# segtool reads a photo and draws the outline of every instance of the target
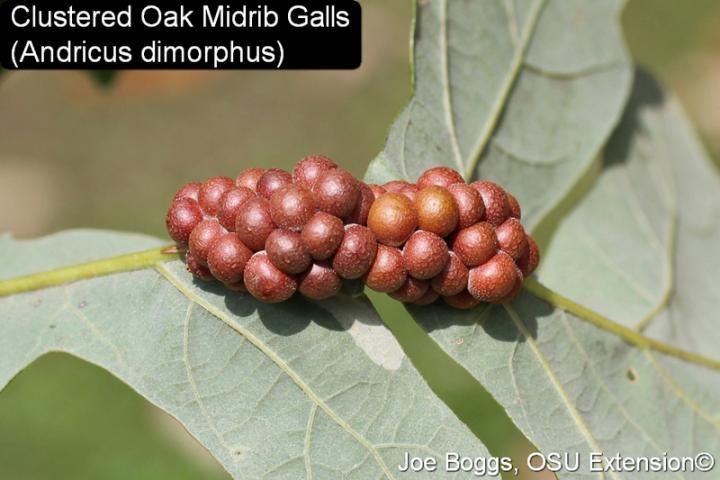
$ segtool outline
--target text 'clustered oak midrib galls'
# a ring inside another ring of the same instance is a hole
[[[422,174],[414,185],[401,179],[381,185],[365,184],[324,156],[308,156],[297,163],[291,174],[281,169],[247,168],[235,180],[218,175],[200,183],[188,183],[177,192],[165,219],[169,234],[182,249],[187,249],[186,262],[189,271],[201,280],[218,280],[235,292],[248,293],[263,303],[284,302],[297,292],[312,300],[322,300],[361,284],[405,303],[427,305],[441,298],[452,307],[467,309],[482,303],[506,303],[514,300],[522,287],[523,279],[534,271],[540,259],[537,245],[520,224],[521,210],[516,198],[491,181],[478,181],[468,185],[459,173],[447,167],[433,167]]]

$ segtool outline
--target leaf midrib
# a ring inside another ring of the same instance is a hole
[[[319,395],[313,391],[309,385],[303,381],[300,375],[296,372],[265,343],[246,328],[235,322],[221,310],[189,289],[168,269],[163,264],[159,264],[154,267],[158,272],[192,303],[196,304],[220,320],[247,340],[270,360],[300,388],[306,396],[334,422],[351,436],[367,450],[371,453],[374,459],[388,479],[395,480],[394,476],[376,448],[372,443],[358,432],[347,422],[331,409]]]
[[[516,47],[512,62],[490,111],[489,115],[480,131],[478,139],[466,160],[467,166],[464,173],[466,179],[471,179],[480,158],[494,132],[515,83],[525,63],[526,55],[543,9],[547,0],[536,0],[533,4],[527,20],[522,30],[522,35]],[[452,110],[449,115],[454,118]],[[457,137],[452,140],[457,143]]]

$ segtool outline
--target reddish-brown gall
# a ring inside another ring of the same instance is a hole
[[[345,233],[342,241],[332,261],[332,266],[338,275],[345,279],[357,279],[361,277],[369,270],[373,263],[377,250],[377,240],[371,231],[366,227],[354,224],[345,226]]]
[[[273,264],[278,268],[289,274],[298,274],[306,270],[310,265],[312,260],[310,255],[305,249],[299,233],[288,230],[280,229],[275,229],[268,237],[265,244],[265,249],[268,257]]]
[[[510,293],[504,297],[493,303],[500,304],[505,304],[510,303],[518,296],[522,289],[523,281],[524,277],[522,271],[516,267],[516,276],[515,283]]]
[[[369,186],[359,181],[360,191],[360,196],[355,208],[351,214],[343,220],[348,223],[355,223],[361,225],[367,225],[367,221],[370,209],[375,200],[375,196]]]
[[[478,181],[471,184],[481,195],[485,209],[485,220],[494,226],[500,226],[510,215],[510,205],[505,191],[498,185],[489,181]]]
[[[188,253],[185,260],[186,264],[186,269],[196,278],[203,281],[211,281],[215,279],[207,266],[202,265],[191,253]]]
[[[442,271],[431,280],[431,287],[439,294],[445,296],[452,296],[457,294],[466,289],[468,280],[469,270],[454,252],[450,252],[448,261]]]
[[[273,168],[266,171],[258,180],[256,190],[258,195],[266,199],[270,199],[275,192],[288,185],[292,184],[292,177],[289,173],[281,169]]]
[[[270,199],[270,211],[273,220],[278,227],[295,231],[300,231],[308,220],[312,217],[315,212],[315,205],[312,193],[303,186],[291,184],[281,188],[274,193]]]
[[[504,298],[511,293],[516,284],[517,274],[517,267],[511,257],[506,253],[501,251],[489,260],[481,265],[470,270],[468,284],[468,290],[472,296],[481,301],[486,302],[496,302]]]
[[[220,202],[220,206],[217,217],[219,221],[227,230],[234,231],[237,217],[241,210],[242,205],[247,201],[255,197],[254,192],[246,187],[235,187],[225,192],[222,197]]]
[[[220,201],[224,193],[235,186],[233,180],[227,177],[221,176],[215,176],[217,177],[212,177],[205,181],[200,188],[198,199],[200,206],[205,214],[213,216],[217,215],[220,207]]]
[[[468,310],[473,308],[477,306],[481,303],[479,299],[474,298],[467,290],[464,290],[459,293],[455,295],[451,296],[444,296],[443,299],[445,303],[454,308],[462,310]]]
[[[187,246],[192,231],[204,218],[203,214],[197,202],[187,197],[183,197],[173,201],[173,202],[166,215],[166,228],[171,238],[178,244],[182,246]]]
[[[398,193],[390,192],[383,195],[374,202],[370,210],[367,224],[377,238],[379,242],[391,246],[401,246],[417,228],[418,222],[418,217],[414,204],[406,197]]]
[[[478,191],[474,188],[464,183],[457,183],[448,187],[448,190],[453,197],[458,208],[458,228],[463,229],[471,226],[481,221],[485,213],[485,208],[481,197]]]
[[[188,198],[193,200],[198,201],[200,189],[202,184],[198,182],[192,182],[185,185],[178,190],[173,197],[173,201],[177,200],[181,198]]]
[[[427,231],[419,230],[412,234],[406,243],[403,249],[403,257],[406,269],[412,277],[422,280],[427,280],[439,274],[443,269],[449,260],[449,255],[448,246],[442,238],[435,234]]]
[[[498,248],[498,244],[494,228],[488,222],[479,222],[469,227],[459,231],[454,237],[451,244],[453,250],[467,267],[472,267],[477,266],[487,261],[497,253]]]
[[[415,205],[418,216],[418,225],[420,229],[431,232],[441,237],[445,237],[454,231],[458,224],[459,218],[459,210],[454,198],[446,188],[437,186],[430,186],[420,190],[415,201]]]
[[[244,187],[249,189],[254,192],[258,191],[257,190],[257,183],[267,170],[263,168],[250,168],[241,172],[237,177],[235,182],[238,187]]]
[[[302,241],[307,252],[316,260],[326,260],[333,256],[339,247],[345,233],[343,221],[338,218],[325,212],[316,212],[304,226],[301,235]]]
[[[322,211],[326,212],[341,218],[345,218],[353,212],[360,198],[360,188],[358,180],[354,178],[352,174],[340,168],[336,168],[326,172],[319,177],[312,190],[317,208]]]
[[[538,246],[534,239],[529,235],[525,238],[527,239],[528,247],[526,254],[517,261],[518,266],[525,277],[527,277],[535,271],[540,261],[540,254]]]
[[[430,288],[429,288],[422,297],[411,303],[414,305],[418,305],[422,306],[429,305],[435,302],[440,296],[437,292]]]
[[[375,184],[368,184],[368,186],[374,194],[374,198],[377,199],[382,195],[388,192],[382,186]]]
[[[456,171],[448,167],[435,167],[427,170],[421,174],[417,181],[417,185],[421,190],[427,187],[434,186],[438,186],[446,188],[454,184],[465,183],[464,178]]]
[[[510,255],[514,260],[518,260],[526,254],[528,250],[528,246],[527,235],[519,220],[511,217],[496,228],[496,234],[498,241],[499,248]]]
[[[520,205],[517,199],[513,195],[508,192],[506,192],[507,197],[509,206],[510,216],[519,220],[521,219],[522,214]]]
[[[327,157],[320,155],[313,155],[304,158],[297,163],[293,169],[292,176],[294,183],[302,186],[308,189],[312,189],[314,185],[321,176],[328,171],[338,167],[334,161]]]
[[[189,239],[189,251],[202,266],[207,266],[208,253],[213,242],[228,231],[220,225],[216,219],[206,219],[201,222],[193,229]]]
[[[405,196],[414,203],[416,200],[419,190],[417,186],[412,184],[401,189],[399,192],[400,193]]]
[[[295,292],[297,288],[297,283],[294,277],[286,273],[274,266],[264,251],[261,251],[254,254],[247,263],[244,274],[244,284],[250,294],[258,300],[267,303],[278,303],[289,299]]]
[[[405,188],[412,185],[408,182],[403,180],[393,180],[386,183],[381,187],[387,192],[391,192],[398,193]]]
[[[374,291],[387,293],[392,292],[400,288],[405,282],[407,278],[407,272],[404,264],[402,252],[397,248],[380,244],[372,266],[364,278],[365,284]]]
[[[412,277],[408,277],[404,284],[396,291],[389,293],[389,296],[403,303],[412,303],[421,299],[426,293],[430,287],[428,282],[424,280],[420,280]]]
[[[235,233],[228,233],[221,236],[213,242],[209,250],[207,262],[210,271],[216,279],[226,284],[234,284],[242,282],[244,269],[253,252],[242,243]]]
[[[244,203],[242,211],[236,218],[236,231],[241,241],[253,251],[258,251],[264,249],[266,239],[276,227],[271,217],[269,204],[264,198],[255,197]]]
[[[340,292],[343,283],[342,280],[332,268],[328,262],[323,261],[315,263],[305,272],[301,275],[298,285],[298,291],[304,296],[312,300],[323,300],[334,296]]]

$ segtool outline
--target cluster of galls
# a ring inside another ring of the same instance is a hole
[[[441,298],[452,307],[468,309],[482,302],[507,303],[516,297],[524,280],[536,267],[540,258],[537,245],[520,224],[521,210],[516,199],[493,182],[479,181],[467,185],[460,174],[450,168],[438,167],[425,171],[415,184],[394,180],[382,186],[362,183],[325,156],[309,156],[298,162],[291,174],[283,170],[254,168],[243,171],[236,179],[214,176],[203,183],[188,183],[176,193],[166,219],[168,233],[186,252],[187,269],[200,280],[218,280],[234,291],[247,292],[260,301],[270,303],[286,301],[297,292],[313,300],[330,298],[344,289],[352,291],[363,285],[406,303],[427,305]]]

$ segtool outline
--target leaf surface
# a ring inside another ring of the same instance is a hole
[[[580,452],[585,460],[592,451],[628,456],[694,456],[705,451],[720,457],[720,372],[636,347],[526,292],[508,307],[482,307],[470,312],[455,312],[442,306],[409,309],[446,351],[478,379],[494,395],[529,439],[545,452]],[[712,278],[717,265],[718,223],[720,181],[676,104],[644,75],[640,75],[625,119],[606,152],[603,172],[591,192],[583,199],[556,232],[539,278],[562,292],[575,295],[575,300],[627,323],[639,320],[655,307],[651,299],[644,305],[629,282],[638,283],[662,303],[647,332],[650,336],[717,359],[719,297]],[[597,478],[586,460],[581,471],[560,473],[561,478]],[[604,478],[647,478],[644,472],[607,472]],[[672,291],[666,292],[664,259],[672,258]],[[589,248],[585,236],[607,249],[602,256]],[[692,472],[675,472],[668,478],[694,478]]]
[[[223,288],[195,284],[179,260],[153,270],[122,273],[0,299],[0,388],[38,357],[50,351],[65,351],[105,368],[181,422],[214,455],[235,478],[323,478],[404,478],[398,470],[404,454],[441,456],[450,451],[476,456],[488,455],[481,443],[429,389],[365,299],[338,298],[317,304],[296,300],[277,305],[259,304],[246,295],[229,294]],[[31,241],[0,240],[0,261],[3,278],[157,246],[159,241],[148,237],[78,230]]]
[[[414,42],[414,93],[407,107],[392,126],[385,149],[370,166],[366,180],[380,184],[397,177],[414,181],[424,169],[442,164],[455,168],[470,178],[487,178],[499,182],[517,196],[523,206],[526,225],[532,228],[560,201],[589,167],[620,116],[629,89],[632,72],[623,43],[618,18],[623,2],[619,0],[596,2],[580,0],[496,0],[479,2],[448,0],[418,1]]]

